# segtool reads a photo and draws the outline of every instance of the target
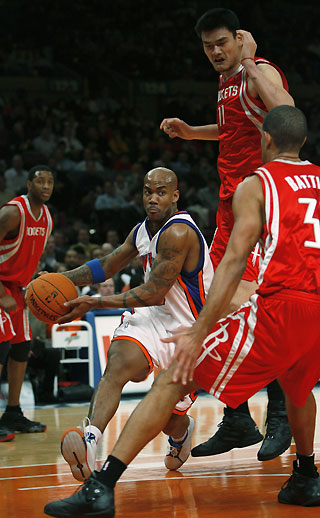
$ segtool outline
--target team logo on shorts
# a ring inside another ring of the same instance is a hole
[[[209,356],[215,360],[221,362],[222,358],[216,349],[220,343],[223,343],[227,341],[229,336],[228,335],[227,329],[229,322],[220,325],[220,327],[213,332],[209,334],[202,344],[202,352],[196,363],[197,366],[206,356]]]

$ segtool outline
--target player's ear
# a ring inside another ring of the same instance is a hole
[[[265,145],[266,149],[269,149],[272,143],[272,138],[270,134],[268,132],[264,131],[264,135]]]
[[[179,194],[179,190],[175,190],[173,194],[173,202],[176,203],[178,201],[180,193]]]

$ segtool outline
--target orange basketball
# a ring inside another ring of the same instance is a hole
[[[27,304],[31,312],[41,321],[47,323],[54,323],[60,317],[66,314],[69,310],[64,305],[64,303],[78,297],[78,292],[76,287],[70,279],[59,273],[49,273],[40,276],[32,281],[27,288],[26,297]]]

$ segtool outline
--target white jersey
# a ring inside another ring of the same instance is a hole
[[[197,317],[203,306],[213,278],[213,269],[209,254],[208,247],[204,238],[201,232],[189,214],[185,210],[174,214],[154,236],[151,235],[147,225],[148,218],[135,229],[133,239],[142,261],[145,274],[145,282],[148,281],[153,261],[156,258],[159,239],[163,231],[171,225],[175,223],[183,223],[193,228],[199,238],[201,246],[200,258],[197,267],[191,272],[181,271],[176,281],[166,295],[161,305],[149,307],[155,319],[160,319],[167,332],[172,332],[180,326],[190,326]],[[134,308],[136,312],[144,308]]]

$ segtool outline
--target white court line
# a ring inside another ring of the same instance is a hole
[[[161,461],[155,462],[134,463],[128,466],[128,470],[154,469],[155,468],[164,468],[163,458],[162,454],[157,456],[161,458]],[[210,464],[213,468],[215,464],[226,463],[227,458],[221,459],[201,458],[201,460],[195,460],[185,465],[185,467],[190,466],[194,467],[196,465],[200,464],[201,466]],[[70,471],[65,471],[67,472],[45,474],[43,475],[30,475],[18,476],[6,477],[0,478],[0,481],[7,480],[21,479],[26,478],[26,479],[33,478],[53,476],[67,476],[71,475]],[[256,457],[244,457],[242,458],[230,459],[231,462],[256,461]],[[37,466],[35,467],[48,466],[54,466],[57,464],[36,464],[38,465],[22,466],[16,466],[19,467],[30,467]],[[224,470],[224,472],[233,470],[238,468],[228,468]],[[67,468],[67,462],[62,462],[58,465],[63,465]],[[248,467],[244,470],[257,469],[257,467],[252,468]],[[296,455],[294,454],[286,454],[289,456]],[[101,459],[97,461],[103,461],[106,459]],[[155,455],[150,455],[150,457],[155,457]],[[195,459],[191,457],[190,460]],[[260,466],[260,463],[257,465]],[[8,467],[3,468],[7,469]]]
[[[62,460],[59,462],[46,463],[36,464],[18,465],[0,466],[0,471],[3,469],[14,469],[21,468],[38,467],[47,466],[66,465],[66,463]],[[229,459],[226,457],[219,459],[215,459],[204,457],[190,457],[190,459],[201,459],[202,464],[203,463],[209,462],[213,463],[226,462],[227,460],[232,461],[257,460],[255,455],[254,457],[234,458]],[[143,458],[159,457],[163,459],[164,454],[143,454],[138,457]],[[147,467],[153,464],[145,464],[139,463],[135,464],[136,460],[134,463],[128,467],[130,468],[133,467],[137,469],[141,466]],[[106,459],[106,457],[102,458],[96,459],[97,462],[104,462]],[[285,453],[282,455],[291,456],[295,456],[295,453]],[[244,450],[256,449],[257,448],[251,447],[246,447]],[[320,452],[320,448],[315,448],[314,451],[315,453]],[[235,451],[239,451],[239,449],[235,449]]]
[[[181,477],[159,478],[153,478],[125,480],[119,480],[118,483],[144,482],[147,481],[160,481],[165,482],[173,480],[182,480],[199,479],[204,478],[204,475],[194,475],[196,476]],[[269,474],[239,474],[233,474],[227,475],[223,473],[224,478],[241,477],[245,478],[246,477],[281,477],[290,476],[290,474],[283,473]],[[79,487],[79,484],[65,484],[63,485],[46,486],[27,488],[18,488],[19,491],[26,491],[46,489],[54,489],[68,487]],[[205,475],[207,479],[208,477],[213,478],[221,474],[209,474]]]

